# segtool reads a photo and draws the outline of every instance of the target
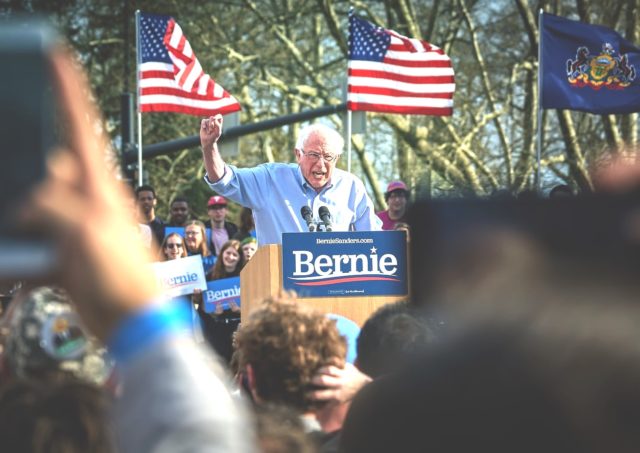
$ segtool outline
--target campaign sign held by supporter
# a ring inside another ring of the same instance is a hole
[[[166,296],[171,297],[176,297],[182,295],[192,294],[195,289],[207,290],[203,266],[200,254],[187,257],[168,261],[153,263],[152,265],[159,283]]]
[[[164,233],[165,237],[169,235],[169,234],[176,233],[178,234],[184,238],[185,236],[185,229],[186,228],[182,227],[165,226]]]
[[[405,233],[400,231],[388,231],[386,232],[339,232],[313,233],[284,233],[282,242],[283,286],[284,290],[294,290],[302,297],[359,296],[400,295],[407,295],[407,269]]]
[[[204,309],[206,313],[211,313],[215,312],[216,306],[221,305],[223,310],[232,309],[233,303],[239,310],[240,304],[240,277],[231,277],[207,282],[207,290],[203,292]]]

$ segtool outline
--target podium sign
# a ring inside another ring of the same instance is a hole
[[[282,244],[282,261],[283,289],[294,290],[300,297],[369,296],[407,295],[407,282],[406,233],[401,231],[382,231],[378,232],[332,232],[310,233],[284,233]]]

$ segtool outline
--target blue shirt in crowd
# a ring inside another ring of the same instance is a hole
[[[308,232],[308,227],[301,214],[301,206],[310,206],[315,221],[319,219],[318,211],[321,206],[327,206],[332,217],[333,231],[377,231],[381,229],[381,222],[375,214],[373,204],[367,193],[361,180],[348,172],[335,168],[330,181],[319,193],[304,179],[298,164],[268,163],[251,168],[239,168],[226,164],[224,177],[212,184],[205,174],[205,180],[211,188],[220,194],[242,205],[252,209],[255,221],[258,245],[281,244],[283,232]]]

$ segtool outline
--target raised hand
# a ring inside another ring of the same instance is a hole
[[[212,150],[214,145],[218,140],[222,133],[223,119],[222,115],[218,114],[201,120],[200,135],[201,145],[204,151],[208,152]]]

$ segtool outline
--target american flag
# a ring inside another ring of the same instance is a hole
[[[145,13],[140,13],[138,26],[140,39],[138,50],[140,54],[139,81],[140,112],[176,112],[202,116],[231,113],[241,109],[240,103],[205,73],[180,27],[172,17]]]
[[[349,48],[347,109],[354,111],[358,110],[400,114],[451,115],[453,110],[453,94],[455,90],[454,72],[449,57],[439,48],[425,41],[405,37],[393,31],[378,27],[349,13]]]

